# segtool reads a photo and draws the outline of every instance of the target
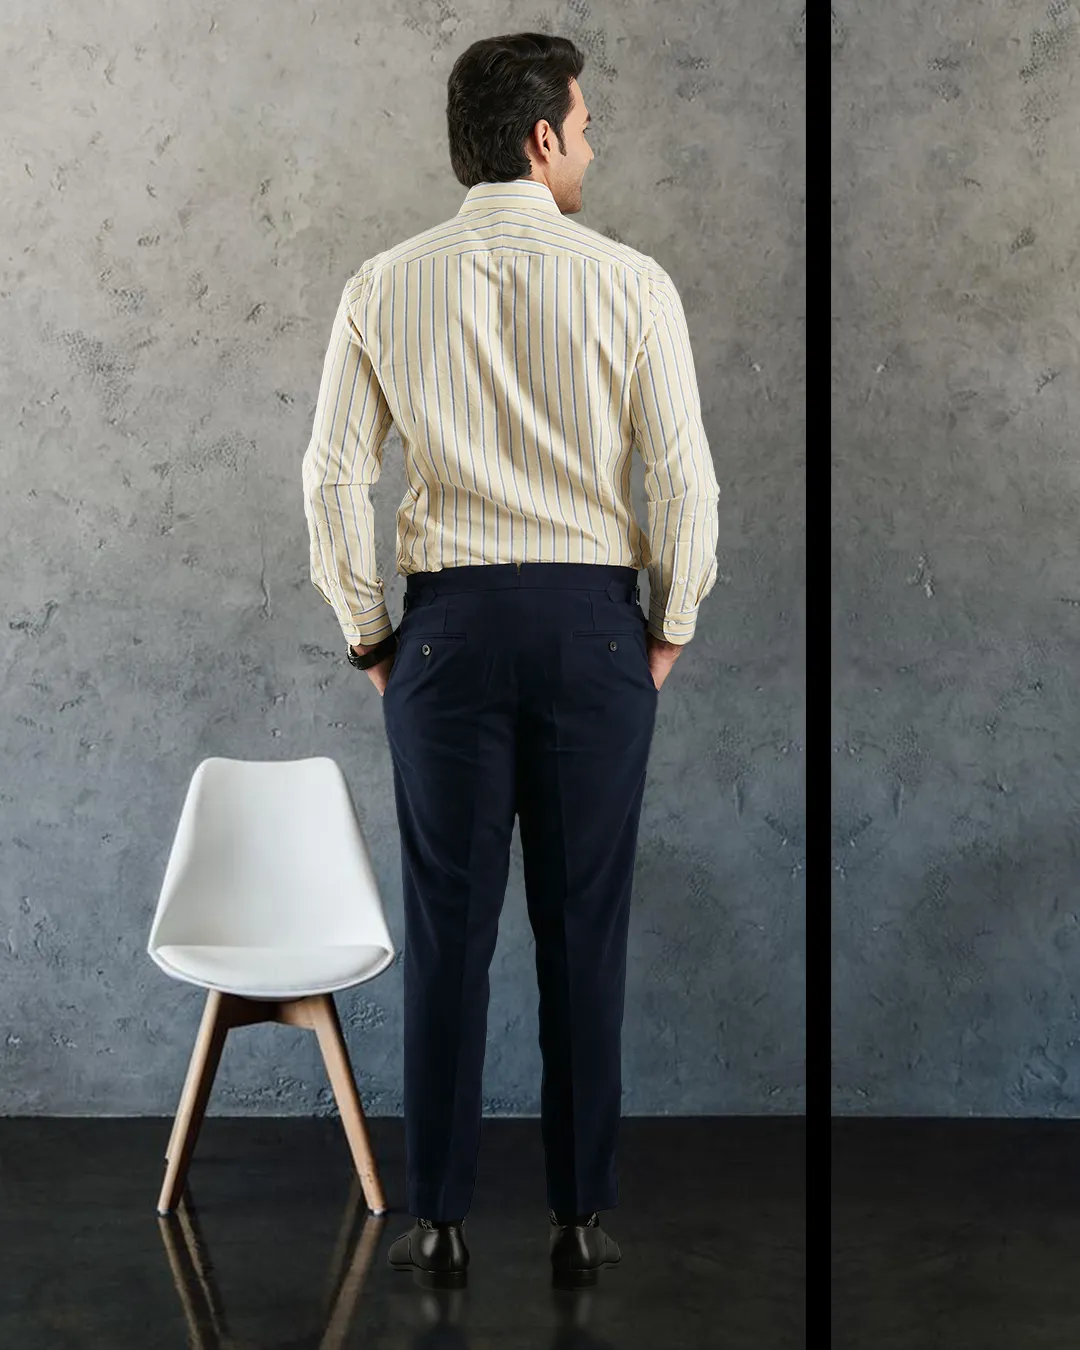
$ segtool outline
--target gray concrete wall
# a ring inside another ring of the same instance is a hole
[[[539,24],[572,37],[589,53],[582,79],[596,127],[583,222],[657,257],[683,295],[722,497],[718,580],[688,651],[663,689],[642,821],[623,1038],[626,1113],[789,1113],[802,1111],[803,885],[802,762],[803,40],[799,7],[727,3],[560,4],[543,15],[478,2],[457,10],[422,3],[173,5],[151,0],[102,6],[8,0],[3,37],[2,259],[0,573],[4,610],[0,729],[0,1110],[9,1113],[160,1113],[173,1111],[199,1016],[201,993],[167,978],[145,956],[145,943],[186,785],[201,758],[336,756],[355,793],[398,948],[404,940],[390,762],[376,689],[344,661],[340,630],[310,583],[300,473],[333,314],[344,281],[367,257],[456,212],[466,191],[451,176],[445,139],[445,83],[455,56],[476,37]],[[540,1073],[532,944],[517,839],[494,967],[485,1091],[490,1114],[537,1114]],[[310,1038],[266,1026],[238,1032],[223,1061],[212,1113],[328,1111],[329,1093]],[[339,1003],[370,1113],[401,1113],[401,961]],[[377,492],[381,558],[393,560],[393,508],[404,489],[400,440],[391,435]],[[404,585],[385,565],[390,613],[399,617]],[[644,520],[640,463],[634,493]]]
[[[966,5],[883,1],[833,7],[834,589],[833,855],[834,1107],[840,1114],[1073,1115],[1080,1109],[1080,786],[1076,760],[1080,736],[1080,547],[1077,440],[1080,285],[1076,221],[1080,128],[1080,9],[1075,3],[1015,0]]]

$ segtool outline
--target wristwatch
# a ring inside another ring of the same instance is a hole
[[[390,635],[369,651],[361,655],[354,652],[352,644],[347,644],[347,657],[350,663],[358,669],[365,670],[384,660],[396,650],[398,639],[398,632],[396,628]]]

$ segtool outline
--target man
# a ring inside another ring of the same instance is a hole
[[[390,1263],[430,1285],[464,1284],[468,1257],[461,1225],[471,1202],[480,1136],[490,966],[506,884],[514,819],[518,818],[540,998],[541,1104],[554,1281],[589,1284],[620,1252],[598,1223],[598,1211],[617,1206],[615,1150],[621,1107],[621,1046],[628,918],[639,816],[659,689],[695,630],[698,606],[716,581],[717,483],[704,430],[682,302],[657,261],[569,219],[581,206],[591,117],[578,82],[584,56],[566,39],[527,33],[475,42],[456,62],[447,85],[450,159],[468,193],[456,216],[370,259],[346,283],[334,323],[303,472],[313,583],[333,607],[353,660],[382,693],[400,831],[405,922],[405,1107],[407,1209],[418,1221],[390,1247]],[[370,495],[391,421],[401,435],[408,488],[397,510],[397,571],[407,577],[403,622],[393,630],[377,575]],[[633,518],[629,477],[635,443],[644,459],[648,533]],[[637,604],[637,570],[648,566],[649,615]]]

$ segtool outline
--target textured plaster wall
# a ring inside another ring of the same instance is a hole
[[[1080,567],[1077,346],[1080,335],[1077,166],[1080,161],[1080,8],[1063,0],[1001,0],[975,5],[883,2],[833,7],[834,590],[833,857],[834,1105],[842,1114],[1075,1115],[1080,1109],[1080,697]]]
[[[720,576],[690,647],[661,693],[637,862],[624,1029],[625,1113],[789,1113],[802,1111],[803,887],[802,763],[803,35],[798,6],[725,3],[560,4],[541,12],[495,4],[185,4],[7,0],[0,93],[2,242],[0,575],[4,632],[0,688],[0,1110],[10,1113],[160,1113],[173,1111],[202,1005],[199,990],[166,979],[143,950],[189,776],[203,757],[337,757],[354,791],[398,949],[404,945],[398,836],[379,694],[345,659],[340,630],[310,583],[300,477],[332,315],[344,281],[367,257],[456,212],[466,191],[451,176],[445,142],[445,83],[455,56],[476,37],[533,26],[572,36],[589,55],[581,80],[595,120],[583,223],[653,254],[674,276],[688,313],[707,428],[721,485]],[[538,1114],[540,1073],[533,955],[517,838],[493,974],[485,1094],[489,1114]],[[230,1037],[210,1111],[234,1114],[327,1112],[330,1098],[311,1037],[291,1029],[255,1026]],[[402,965],[338,1000],[369,1112],[401,1113]],[[393,574],[393,508],[404,487],[400,440],[392,434],[376,499],[389,609],[398,618],[405,581]],[[634,490],[644,520],[641,465]]]

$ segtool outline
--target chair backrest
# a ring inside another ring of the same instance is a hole
[[[166,944],[310,947],[373,943],[394,952],[370,857],[343,771],[333,759],[321,756],[286,761],[250,761],[213,757],[201,761],[192,776],[174,840],[148,944],[149,953]]]

